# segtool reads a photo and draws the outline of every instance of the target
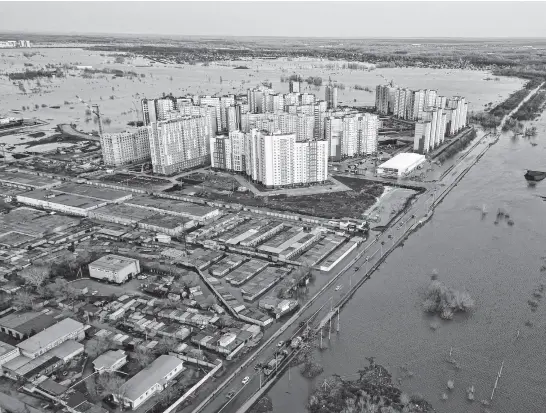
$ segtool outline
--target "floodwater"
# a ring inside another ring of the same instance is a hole
[[[365,357],[374,357],[389,369],[395,378],[403,376],[399,368],[405,364],[414,377],[402,379],[402,389],[409,394],[419,393],[425,396],[440,413],[481,413],[480,399],[490,400],[497,373],[504,361],[502,374],[489,409],[497,413],[531,412],[541,413],[546,411],[546,383],[544,342],[546,338],[546,299],[540,300],[536,312],[532,312],[528,302],[533,296],[533,290],[546,281],[546,271],[541,273],[541,267],[545,265],[546,203],[540,196],[546,197],[546,180],[530,187],[523,177],[526,168],[544,170],[546,166],[546,117],[543,113],[537,124],[538,136],[532,140],[504,135],[471,170],[438,207],[431,221],[406,241],[404,246],[393,252],[379,270],[359,290],[341,313],[341,332],[332,336],[328,349],[317,353],[317,358],[324,366],[324,374],[312,381],[307,381],[293,368],[289,381],[286,373],[270,392],[275,412],[304,412],[308,394],[326,375],[337,374],[352,379],[359,368],[367,364]],[[449,286],[469,292],[476,302],[476,308],[470,315],[457,315],[452,321],[444,321],[424,313],[421,308],[422,296],[434,269],[438,271],[440,280]],[[495,224],[497,208],[506,209],[514,223],[511,227],[505,219]],[[466,399],[466,389],[469,385],[475,387],[475,402]],[[460,364],[460,371],[447,361],[452,347],[452,357]],[[446,386],[449,379],[455,380],[455,389],[449,392]],[[435,332],[430,326],[433,321],[441,324]],[[443,392],[447,392],[448,400],[440,400]],[[483,204],[489,213],[482,218]]]
[[[190,94],[240,94],[266,80],[271,82],[274,89],[282,94],[288,92],[288,82],[281,83],[281,77],[296,73],[305,78],[309,76],[320,76],[325,85],[329,78],[346,86],[345,90],[339,90],[338,101],[348,105],[374,105],[376,85],[392,80],[401,86],[412,88],[428,88],[437,89],[439,94],[447,96],[462,95],[471,103],[471,110],[481,110],[486,103],[502,101],[513,91],[519,88],[523,82],[515,78],[501,78],[497,81],[483,80],[491,76],[486,72],[411,68],[403,69],[386,68],[369,71],[325,68],[329,62],[303,60],[263,60],[212,63],[208,66],[197,65],[153,64],[142,58],[127,59],[124,64],[114,63],[114,57],[107,53],[78,49],[30,49],[39,53],[25,58],[21,50],[7,50],[0,53],[0,74],[27,69],[32,70],[43,68],[47,64],[59,64],[90,66],[94,69],[117,69],[136,72],[138,77],[130,78],[99,74],[90,79],[82,78],[80,70],[69,71],[65,78],[24,82],[25,93],[5,76],[0,76],[0,116],[15,116],[19,113],[26,118],[36,117],[51,122],[47,127],[38,129],[50,132],[59,123],[75,123],[79,129],[90,132],[98,128],[93,121],[85,123],[87,106],[78,99],[82,99],[88,104],[99,104],[103,119],[109,118],[112,123],[103,125],[106,132],[117,132],[127,129],[127,122],[142,119],[140,100],[145,97],[152,98],[171,93],[175,96]],[[315,93],[320,99],[324,99],[324,87],[312,87],[303,82],[303,92]],[[373,92],[354,90],[353,85],[369,87]],[[240,65],[248,66],[249,70],[233,68]],[[22,112],[22,106],[31,107]]]

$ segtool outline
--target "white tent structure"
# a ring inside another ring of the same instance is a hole
[[[377,171],[377,175],[388,176],[393,176],[400,177],[406,175],[413,170],[426,161],[426,156],[414,153],[401,153],[392,158],[378,166]]]

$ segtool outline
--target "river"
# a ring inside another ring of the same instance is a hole
[[[269,394],[272,398],[275,412],[304,412],[309,391],[326,376],[335,374],[354,379],[357,369],[366,364],[365,357],[373,356],[396,377],[403,376],[400,367],[406,363],[413,377],[403,379],[401,387],[407,394],[419,393],[425,396],[439,412],[472,413],[481,411],[480,399],[489,399],[500,365],[504,360],[504,367],[490,409],[498,413],[529,412],[544,412],[546,404],[544,365],[546,361],[543,345],[546,334],[546,300],[538,305],[536,312],[532,312],[528,302],[533,296],[533,290],[546,281],[546,272],[539,271],[545,262],[544,238],[546,233],[546,221],[542,218],[546,204],[539,195],[546,196],[546,181],[530,187],[523,177],[526,168],[544,170],[546,155],[546,118],[544,114],[535,124],[538,130],[537,137],[531,140],[504,134],[436,209],[432,220],[406,241],[404,246],[393,252],[379,270],[360,289],[341,313],[341,333],[333,336],[328,349],[317,353],[317,358],[324,365],[325,373],[313,381],[307,381],[293,370],[289,379],[286,373]],[[453,321],[444,321],[426,314],[421,309],[422,296],[434,269],[438,270],[440,280],[454,288],[468,291],[476,301],[476,308],[470,315],[457,315]],[[497,208],[508,210],[514,225],[510,227],[505,219],[495,224]],[[475,402],[466,400],[466,386],[475,386]],[[460,364],[460,371],[445,361],[452,347],[452,357]],[[455,380],[455,389],[449,392],[446,387],[448,378]],[[483,219],[481,210],[484,204],[489,212]],[[429,325],[437,321],[441,326],[435,331]],[[440,399],[443,392],[448,393],[448,401]]]

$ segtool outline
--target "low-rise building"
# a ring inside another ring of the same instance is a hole
[[[127,356],[125,351],[121,350],[110,350],[96,358],[93,362],[94,371],[99,373],[117,370],[127,363]]]
[[[21,340],[29,337],[44,329],[46,329],[56,323],[55,316],[55,312],[18,311],[17,311],[6,315],[0,319],[0,331],[11,336]]]
[[[388,176],[399,177],[406,175],[422,164],[426,161],[426,157],[423,155],[412,153],[401,153],[383,163],[377,167],[377,171],[378,175]]]
[[[41,355],[58,346],[68,340],[80,340],[84,338],[85,325],[71,318],[67,318],[38,333],[17,345],[23,356],[33,359]]]
[[[89,264],[89,273],[91,278],[103,280],[120,284],[125,282],[140,273],[140,262],[136,259],[116,255],[108,254]]]
[[[46,209],[65,213],[70,215],[83,216],[88,216],[89,211],[105,206],[107,202],[101,200],[70,194],[55,191],[43,190],[34,190],[29,192],[22,194],[16,196],[17,201],[23,204]]]
[[[121,393],[112,395],[118,400],[121,399],[124,405],[134,410],[136,409],[155,394],[162,391],[168,384],[171,381],[184,370],[183,361],[176,357],[168,355],[161,355],[147,367],[128,380],[121,388]]]

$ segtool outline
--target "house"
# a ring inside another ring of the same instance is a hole
[[[91,278],[112,282],[120,284],[135,276],[140,273],[140,265],[137,259],[130,258],[117,255],[110,254],[102,257],[94,262],[89,264],[89,273]]]
[[[38,333],[17,345],[23,355],[31,359],[37,358],[37,357],[58,346],[69,339],[80,340],[84,338],[85,334],[85,328],[83,324],[70,318],[65,319]]]
[[[121,350],[110,350],[96,358],[93,362],[93,365],[95,372],[101,373],[105,371],[110,371],[117,370],[127,363],[127,356],[125,351]]]
[[[183,365],[183,361],[176,357],[167,355],[160,355],[154,362],[131,378],[125,384],[121,386],[119,395],[113,395],[116,400],[122,399],[124,405],[130,407],[133,411],[155,394],[162,391],[168,384],[173,379],[184,370]]]

